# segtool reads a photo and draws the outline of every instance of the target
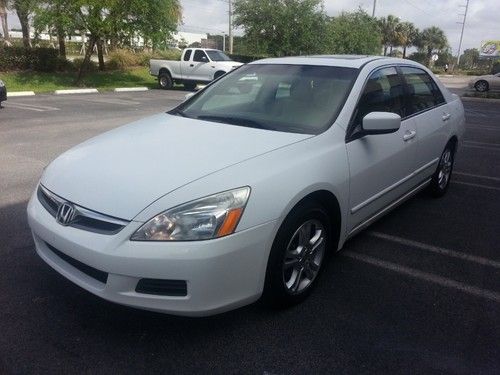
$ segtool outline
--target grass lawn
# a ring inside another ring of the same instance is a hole
[[[0,72],[0,79],[4,81],[9,92],[20,91],[34,91],[37,93],[52,92],[59,89],[82,88],[95,88],[103,90],[110,90],[119,87],[135,87],[139,86],[153,88],[157,87],[157,83],[155,78],[149,75],[149,70],[144,66],[139,68],[134,68],[124,71],[92,72],[85,75],[80,86],[74,84],[77,74],[73,72],[69,73],[45,73],[28,71],[16,72]]]

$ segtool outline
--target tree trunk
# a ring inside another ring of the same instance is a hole
[[[84,71],[86,71],[88,67],[90,60],[94,47],[96,39],[92,34],[89,41],[89,45],[85,53],[84,61],[80,67],[79,72],[77,78],[75,82],[75,85],[79,85],[83,76]]]
[[[58,27],[57,32],[59,49],[59,53],[60,57],[66,59],[66,50],[65,39],[65,35],[61,27]]]
[[[387,56],[387,52],[388,46],[386,45],[384,45],[384,56]]]
[[[25,48],[31,48],[30,31],[29,21],[29,17],[28,13],[18,9],[16,9],[16,10],[21,26],[23,38],[23,44]]]
[[[99,65],[99,69],[100,71],[104,71],[105,69],[105,64],[103,54],[103,40],[100,38],[98,38],[96,44],[97,42],[97,48]]]
[[[406,57],[406,53],[407,47],[405,46],[403,46],[403,59],[407,58]]]
[[[0,20],[2,25],[4,40],[7,42],[9,42],[9,36],[8,23],[7,14],[5,10],[4,9],[0,9]]]

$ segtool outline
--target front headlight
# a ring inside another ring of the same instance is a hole
[[[148,221],[132,235],[131,240],[136,241],[181,241],[204,240],[212,239],[228,235],[233,233],[242,215],[250,193],[250,187],[243,187],[210,196],[186,203],[163,212]]]

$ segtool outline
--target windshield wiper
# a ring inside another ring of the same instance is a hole
[[[169,113],[170,114],[179,116],[189,118],[189,116],[185,114],[182,110],[178,109],[175,109],[173,110],[167,113]]]
[[[237,117],[228,116],[206,115],[201,115],[196,117],[197,119],[216,122],[225,123],[239,126],[243,126],[261,129],[270,130],[276,130],[271,127],[254,120]]]

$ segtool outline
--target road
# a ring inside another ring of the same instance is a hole
[[[63,151],[88,138],[120,125],[172,107],[185,95],[181,92],[150,91],[145,93],[84,95],[67,97],[47,96],[10,99],[0,114],[0,374],[52,373],[246,373],[254,374],[323,373],[415,373],[498,374],[500,367],[500,104],[466,101],[467,133],[448,194],[442,199],[433,199],[422,193],[406,203],[347,243],[342,251],[331,259],[317,289],[305,303],[285,311],[273,311],[256,304],[218,316],[200,319],[180,318],[123,307],[99,299],[69,282],[50,268],[35,254],[25,215],[27,201],[45,165]]]

